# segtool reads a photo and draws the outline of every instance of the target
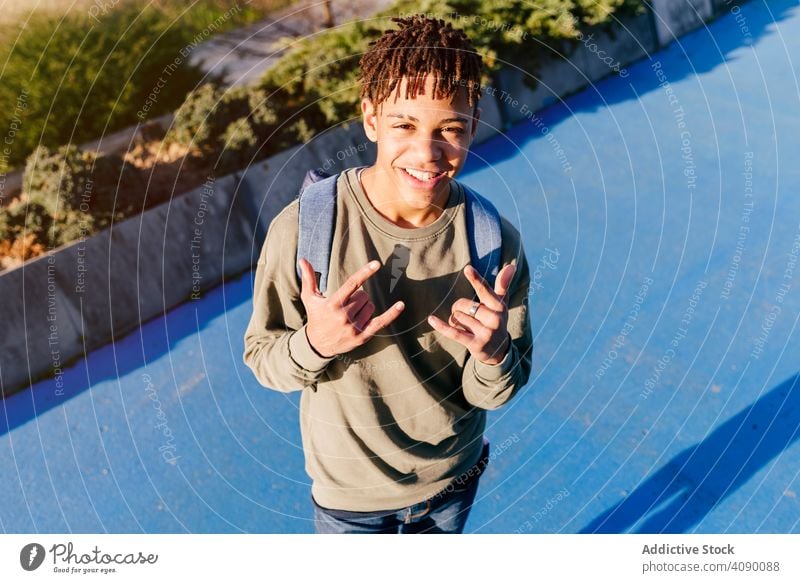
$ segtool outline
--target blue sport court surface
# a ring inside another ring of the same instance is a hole
[[[664,532],[741,533],[800,531],[800,382],[800,335],[795,333],[800,305],[800,92],[796,56],[800,54],[800,7],[792,0],[766,3],[755,1],[628,67],[629,76],[607,78],[474,149],[461,179],[491,198],[523,234],[532,277],[531,310],[535,346],[531,382],[511,404],[489,414],[488,436],[494,445],[466,531],[490,533]],[[260,387],[242,361],[243,334],[251,312],[251,272],[142,326],[138,331],[89,355],[65,372],[66,397],[57,396],[54,380],[42,382],[5,400],[0,428],[0,526],[4,532],[220,532],[313,533],[309,478],[305,475],[298,420],[299,393],[286,395]]]

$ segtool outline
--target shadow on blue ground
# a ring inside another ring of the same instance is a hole
[[[148,364],[168,354],[173,347],[184,338],[196,335],[209,323],[231,309],[249,300],[252,296],[252,273],[249,271],[212,289],[198,299],[183,304],[145,323],[138,329],[113,343],[96,350],[63,370],[63,395],[56,396],[55,390],[47,390],[44,386],[51,385],[55,389],[54,379],[49,379],[0,400],[0,436],[74,397],[91,387],[106,380],[115,380]]]
[[[700,522],[718,504],[744,484],[757,472],[796,441],[800,435],[800,375],[796,375],[778,386],[714,430],[705,440],[677,455],[622,501],[593,520],[581,533],[623,533],[640,523],[637,533],[686,533]]]

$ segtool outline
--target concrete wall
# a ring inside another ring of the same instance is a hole
[[[367,139],[359,122],[325,131],[306,144],[296,146],[231,175],[207,181],[205,185],[87,239],[52,252],[0,275],[0,323],[0,387],[6,395],[45,375],[56,375],[57,385],[61,369],[67,362],[136,328],[141,323],[248,269],[257,257],[267,229],[274,216],[297,195],[297,190],[308,168],[321,168],[332,173],[345,168],[373,162],[376,146]],[[711,7],[707,0],[661,0],[655,3],[658,19],[652,14],[622,20],[613,39],[600,29],[587,32],[573,53],[548,58],[538,76],[539,86],[530,90],[521,71],[509,68],[500,73],[498,87],[488,89],[480,105],[483,112],[477,142],[491,138],[510,124],[525,117],[525,111],[534,111],[611,73],[624,75],[624,67],[674,38],[661,35],[654,23],[660,19],[669,31],[684,33],[703,21],[684,17],[699,5],[698,13],[705,19]],[[731,9],[724,0],[714,0],[721,13]]]
[[[134,329],[142,322],[216,285],[226,277],[246,270],[251,265],[250,246],[254,236],[253,222],[241,200],[236,200],[236,177],[228,176],[207,183],[203,186],[84,240],[53,251],[0,276],[0,316],[3,332],[0,336],[0,385],[5,395],[49,373],[57,378],[65,363]]]
[[[530,114],[585,87],[589,84],[611,74],[628,75],[625,66],[658,49],[658,44],[649,14],[644,14],[636,17],[620,19],[613,38],[601,27],[587,31],[568,54],[548,53],[536,75],[510,67],[500,71],[499,80],[504,92],[501,96],[506,119],[513,123],[530,118]],[[535,84],[535,88],[531,89],[529,83]]]
[[[652,0],[652,6],[658,39],[661,45],[666,45],[688,32],[700,26],[713,16],[712,0]]]

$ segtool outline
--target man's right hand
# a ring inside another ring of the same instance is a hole
[[[307,329],[308,339],[314,349],[321,355],[327,358],[348,352],[357,347],[366,343],[370,338],[397,318],[402,312],[404,305],[402,301],[395,304],[378,317],[370,318],[376,309],[364,290],[359,289],[380,267],[379,261],[372,261],[349,277],[335,293],[326,299],[319,291],[313,268],[304,257],[300,261],[302,282],[301,287],[301,299],[306,309],[308,322]]]

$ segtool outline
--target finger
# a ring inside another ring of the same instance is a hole
[[[492,310],[499,311],[503,309],[502,301],[496,296],[494,290],[492,290],[484,279],[472,265],[468,265],[464,271],[469,281],[475,290],[481,302]]]
[[[359,333],[363,332],[369,320],[375,312],[376,308],[372,302],[368,302],[360,311],[357,315],[355,315],[351,321],[356,329]]]
[[[357,290],[351,297],[345,306],[346,313],[350,322],[354,321],[357,315],[367,303],[371,303],[367,293],[362,290]]]
[[[342,285],[330,298],[340,305],[344,305],[353,293],[365,282],[373,275],[375,274],[380,266],[380,262],[376,261],[371,261],[348,278]]]
[[[309,261],[304,258],[300,259],[301,279],[301,297],[304,297],[309,294],[314,295],[321,295],[317,286],[315,273],[312,266]]]
[[[475,302],[472,299],[460,298],[452,304],[451,309],[453,313],[457,311],[469,315],[474,315],[470,313]],[[483,317],[487,314],[497,313],[482,303],[474,316],[483,321]]]
[[[501,316],[494,312],[491,312],[482,305],[479,310],[474,316],[460,311],[454,312],[450,315],[454,323],[467,328],[476,335],[481,333],[485,330],[491,333],[492,330],[499,329],[502,320]]]
[[[497,276],[495,284],[495,293],[506,305],[506,297],[508,293],[511,282],[516,271],[516,265],[512,263],[504,267]]]
[[[380,315],[372,319],[363,329],[362,336],[368,338],[372,336],[395,320],[403,311],[405,306],[403,302],[401,301],[395,304]]]
[[[455,312],[451,314],[450,320],[450,325],[460,330],[468,332],[474,335],[479,328],[483,327],[482,323],[474,317],[460,312]]]
[[[433,315],[429,315],[428,320],[429,324],[436,330],[446,337],[451,339],[465,346],[469,347],[474,340],[475,335],[470,332],[460,330],[449,325]]]
[[[454,317],[454,313],[453,315],[452,312],[448,320],[448,324],[459,329],[466,330],[464,329],[459,327],[459,325]]]
[[[356,323],[362,315],[365,310],[369,310],[371,315],[376,309],[374,305],[371,301],[368,300],[357,303],[359,304],[348,304],[347,313],[347,321],[352,324]]]

